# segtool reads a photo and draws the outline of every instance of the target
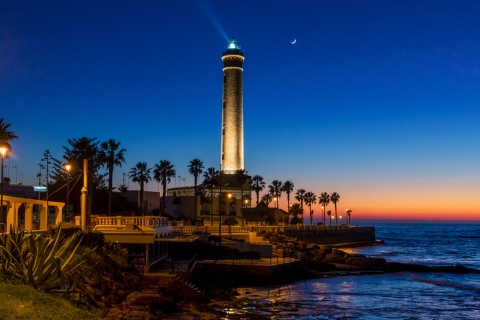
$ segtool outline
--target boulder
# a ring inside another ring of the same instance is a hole
[[[356,257],[351,257],[348,264],[361,268],[372,269],[384,268],[386,264],[386,260],[382,258],[376,258],[362,257],[354,258]]]
[[[321,262],[330,263],[345,263],[345,258],[341,256],[334,254],[327,254],[325,259]]]

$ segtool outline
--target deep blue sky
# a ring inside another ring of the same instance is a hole
[[[151,166],[163,159],[170,160],[188,185],[194,183],[187,171],[188,162],[196,157],[202,159],[206,167],[219,166],[222,86],[222,55],[232,34],[238,39],[246,57],[244,68],[245,168],[251,174],[261,174],[269,184],[274,179],[291,180],[298,186],[317,193],[339,191],[341,208],[350,206],[359,216],[382,212],[391,215],[407,212],[420,218],[431,217],[433,212],[480,217],[479,189],[480,135],[480,1],[204,1],[200,0],[136,1],[0,1],[0,116],[10,123],[20,139],[14,142],[10,166],[16,165],[24,184],[34,184],[39,162],[46,148],[59,159],[69,138],[93,137],[103,141],[114,137],[126,150],[127,165],[116,170],[116,182],[121,185],[122,175],[139,161],[145,161]],[[157,183],[150,183],[148,190],[158,190]],[[15,173],[11,168],[10,176],[15,183]]]

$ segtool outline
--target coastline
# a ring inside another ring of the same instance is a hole
[[[460,274],[471,273],[480,274],[480,270],[458,266],[431,266],[387,261],[376,257],[369,257],[359,254],[344,252],[350,249],[325,247],[321,248],[311,244],[297,243],[301,246],[309,247],[311,265],[309,266],[310,274],[304,278],[288,281],[284,276],[280,282],[262,280],[263,284],[254,286],[261,288],[286,288],[297,283],[301,283],[305,280],[318,280],[332,278],[354,276],[381,275],[410,272],[415,273],[447,273]],[[207,303],[193,304],[183,303],[178,306],[185,310],[181,314],[171,315],[170,319],[218,319],[232,314],[240,317],[242,313],[254,315],[258,312],[270,312],[281,310],[291,312],[300,307],[294,303],[290,303],[277,299],[282,297],[282,292],[273,292],[268,301],[255,301],[257,300],[243,297],[249,294],[247,287],[254,283],[238,281],[234,286],[221,287],[212,290],[221,290],[219,293],[212,295],[212,299]],[[245,275],[228,270],[224,275],[237,279],[242,279]],[[216,280],[222,279],[222,273],[217,270],[213,273],[217,276]],[[283,240],[284,244],[292,243],[293,239],[287,238]],[[307,251],[302,253],[307,256]],[[305,259],[302,263],[306,263]]]

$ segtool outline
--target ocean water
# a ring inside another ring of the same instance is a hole
[[[304,281],[282,286],[266,287],[240,288],[239,293],[244,302],[234,308],[225,309],[226,319],[388,319],[480,319],[480,274],[417,273],[403,272],[389,274],[345,276]],[[431,265],[462,265],[480,270],[480,224],[442,223],[374,223],[377,239],[385,240],[384,244],[353,249],[352,251],[370,256],[382,257],[390,261]]]

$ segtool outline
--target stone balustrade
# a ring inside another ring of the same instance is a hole
[[[99,226],[130,225],[134,225],[140,227],[152,227],[150,228],[169,226],[168,222],[168,218],[164,217],[156,216],[92,216],[92,227]]]

